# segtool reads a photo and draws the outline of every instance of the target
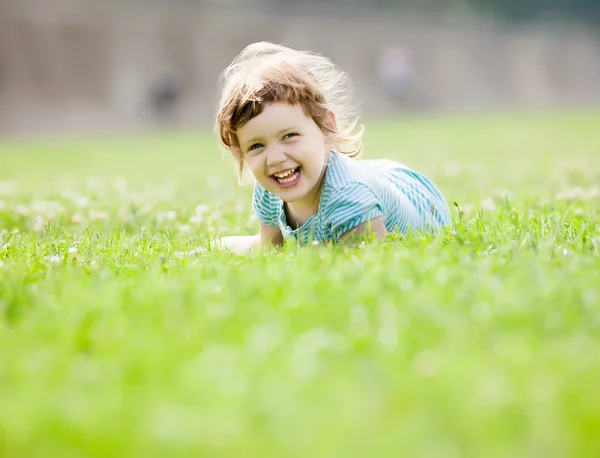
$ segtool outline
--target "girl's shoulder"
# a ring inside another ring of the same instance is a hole
[[[327,170],[325,185],[331,190],[339,190],[344,188],[351,183],[361,183],[370,186],[381,182],[382,178],[385,178],[386,172],[392,172],[408,168],[400,163],[386,159],[356,159],[346,156],[342,153],[336,151],[332,151]]]

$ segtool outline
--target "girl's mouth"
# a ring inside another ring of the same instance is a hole
[[[298,183],[300,179],[301,172],[301,168],[299,166],[282,172],[275,173],[272,177],[279,187],[284,188],[292,187]]]

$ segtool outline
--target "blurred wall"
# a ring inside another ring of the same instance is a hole
[[[338,12],[319,9],[285,10],[270,13],[236,9],[183,6],[172,8],[122,6],[117,3],[83,7],[76,1],[35,2],[35,8],[16,3],[0,5],[0,135],[10,135],[152,129],[159,127],[197,128],[211,126],[216,103],[218,74],[245,45],[258,40],[269,40],[324,53],[350,74],[363,115],[382,116],[402,110],[430,111],[455,110],[539,109],[600,106],[600,41],[597,33],[579,26],[544,23],[519,27],[494,22],[492,18],[468,16],[456,17],[414,13]],[[377,57],[384,45],[402,45],[410,57],[412,76],[409,94],[400,101],[393,99],[379,77]]]

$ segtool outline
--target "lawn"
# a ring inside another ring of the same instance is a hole
[[[358,247],[287,246],[283,250],[238,257],[210,249],[209,241],[220,235],[254,233],[258,226],[251,213],[251,186],[237,186],[232,160],[220,152],[210,132],[85,139],[0,141],[0,456],[13,457],[345,457],[600,457],[600,112],[580,113],[462,116],[366,121],[365,157],[396,159],[434,178],[452,207],[454,227],[436,238],[414,237]]]

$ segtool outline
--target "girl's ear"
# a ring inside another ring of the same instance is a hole
[[[325,138],[325,142],[332,145],[336,132],[337,134],[337,124],[334,112],[328,111],[326,115],[324,129]]]
[[[326,129],[330,132],[337,132],[337,125],[336,118],[334,113],[330,111],[328,111],[326,115],[325,125]]]

